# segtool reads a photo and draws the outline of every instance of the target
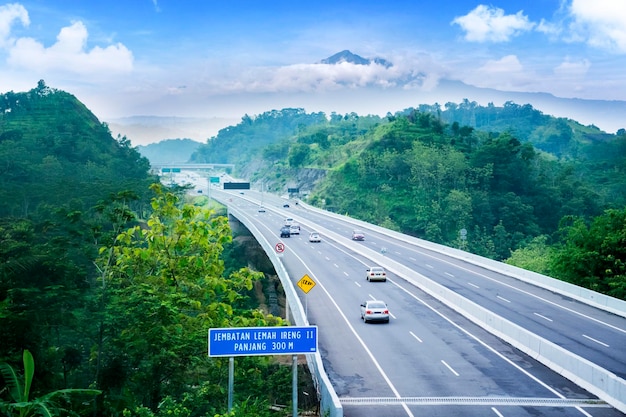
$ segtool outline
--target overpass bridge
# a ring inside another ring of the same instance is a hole
[[[212,163],[179,163],[175,162],[161,163],[157,162],[151,164],[152,171],[156,173],[164,173],[188,171],[213,171],[217,169],[234,169],[234,164]]]

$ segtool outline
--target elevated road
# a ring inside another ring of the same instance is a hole
[[[305,209],[299,204],[283,208],[284,199],[247,191],[243,194],[214,191],[214,197],[230,206],[242,220],[256,226],[255,237],[273,243],[281,242],[287,247],[281,259],[293,283],[306,273],[318,284],[308,295],[300,294],[309,322],[318,325],[321,351],[325,369],[343,405],[343,414],[359,416],[474,415],[478,416],[559,415],[616,416],[624,415],[594,395],[572,382],[567,369],[551,369],[505,341],[508,330],[481,326],[471,316],[459,314],[462,309],[473,310],[474,304],[511,324],[587,361],[623,381],[626,370],[626,319],[583,302],[527,283],[499,272],[415,244],[411,239],[400,239],[350,219]],[[391,324],[365,324],[360,320],[359,303],[373,297],[387,302],[391,315]],[[302,225],[302,234],[280,240],[278,230],[288,214]],[[388,282],[374,283],[365,281],[365,268],[373,263],[388,268]],[[366,230],[365,242],[354,242],[349,239],[351,230],[358,227]],[[308,243],[308,232],[314,230],[322,232],[322,243]],[[450,302],[448,293],[453,293],[464,301]],[[257,211],[262,200],[267,211]]]

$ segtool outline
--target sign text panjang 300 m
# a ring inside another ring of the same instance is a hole
[[[209,329],[208,340],[208,356],[237,356],[270,355],[304,354],[317,352],[317,326],[300,327],[288,326],[286,327],[256,327],[234,328],[219,328]]]

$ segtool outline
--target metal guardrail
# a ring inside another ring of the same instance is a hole
[[[500,273],[504,273],[509,276],[556,293],[564,295],[576,300],[617,315],[626,317],[626,301],[603,294],[563,281],[517,267],[469,253],[464,251],[420,239],[364,222],[360,220],[319,209],[299,201],[299,205],[303,208],[348,222],[365,229],[369,229],[396,239],[464,261]]]

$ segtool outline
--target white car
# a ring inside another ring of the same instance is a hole
[[[309,236],[309,242],[313,242],[317,243],[321,242],[321,238],[319,233],[317,232],[311,232]]]
[[[361,304],[361,319],[366,323],[372,321],[377,321],[382,322],[389,323],[389,311],[387,306],[385,302],[380,300],[367,300]]]
[[[387,278],[386,275],[384,268],[377,266],[373,266],[366,269],[366,280],[371,282],[372,281],[381,281],[385,282]]]
[[[300,227],[298,225],[292,224],[290,227],[290,234],[300,235]]]

